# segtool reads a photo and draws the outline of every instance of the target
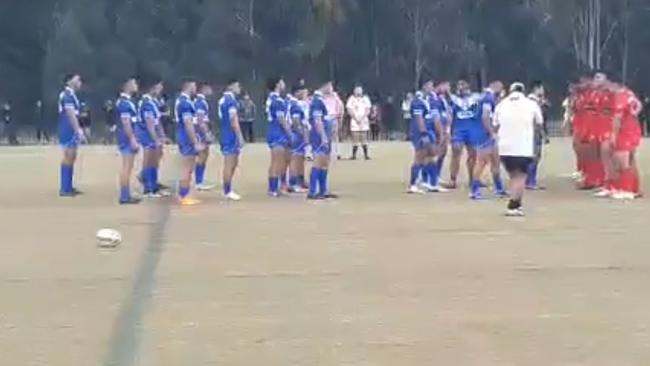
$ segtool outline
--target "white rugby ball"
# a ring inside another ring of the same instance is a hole
[[[121,235],[118,231],[111,229],[99,229],[96,234],[96,238],[98,242],[98,246],[102,248],[114,248],[120,245],[122,241]]]

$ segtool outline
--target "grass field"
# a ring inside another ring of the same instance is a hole
[[[0,366],[130,366],[223,365],[308,366],[443,365],[602,366],[650,365],[650,206],[646,199],[626,204],[592,199],[585,193],[574,191],[564,174],[572,171],[573,163],[569,142],[557,139],[549,148],[543,175],[549,190],[527,196],[527,219],[503,218],[504,201],[469,202],[465,191],[435,196],[417,197],[403,194],[411,151],[406,143],[386,143],[373,146],[374,161],[338,161],[332,169],[332,188],[343,197],[333,202],[308,202],[300,197],[269,199],[264,195],[268,154],[264,145],[247,146],[236,186],[246,199],[239,203],[225,203],[217,192],[201,194],[204,205],[183,209],[168,201],[148,202],[136,207],[119,207],[116,203],[117,158],[112,147],[84,147],[78,170],[78,185],[87,195],[74,199],[57,198],[59,149],[52,147],[0,148],[0,169],[3,173],[0,196]],[[120,230],[125,240],[117,250],[98,250],[93,234],[102,226]],[[161,175],[171,182],[177,164],[171,149]],[[644,150],[640,160],[650,172],[650,151]],[[218,163],[215,158],[208,173],[216,181]]]

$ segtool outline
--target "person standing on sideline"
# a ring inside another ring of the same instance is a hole
[[[370,123],[369,118],[372,108],[372,104],[369,97],[365,94],[362,85],[357,85],[354,89],[353,93],[349,98],[346,104],[347,112],[350,118],[350,131],[352,135],[353,143],[351,160],[356,160],[359,144],[362,146],[365,159],[370,160],[368,152],[368,136],[370,129]]]
[[[511,197],[507,206],[506,216],[525,216],[522,207],[522,203],[529,166],[533,163],[535,155],[535,131],[542,128],[544,123],[542,113],[538,104],[524,95],[525,88],[522,83],[516,82],[511,85],[509,95],[496,106],[494,123],[498,133],[498,147],[501,160],[510,177],[510,187]]]
[[[545,188],[539,185],[537,180],[538,174],[538,168],[542,158],[543,145],[549,143],[546,121],[542,129],[536,132],[535,137],[535,157],[534,161],[530,166],[528,172],[528,176],[526,184],[526,189],[531,190],[544,190]],[[545,121],[547,116],[545,112],[548,104],[545,95],[545,89],[543,83],[540,81],[534,81],[531,86],[531,92],[528,97],[530,99],[536,102],[542,111],[543,116]]]
[[[80,74],[69,74],[64,79],[65,89],[59,94],[58,105],[59,118],[58,119],[58,139],[63,151],[63,157],[60,168],[60,186],[59,195],[62,197],[73,197],[81,193],[73,187],[74,165],[76,161],[78,148],[79,144],[87,141],[78,119],[80,108],[80,103],[76,93],[82,88],[82,80]]]
[[[247,143],[252,143],[254,139],[254,123],[256,119],[257,110],[256,106],[251,97],[249,93],[245,93],[242,98],[240,102],[240,106],[241,126],[244,138]]]
[[[102,109],[104,114],[105,126],[105,132],[104,145],[113,144],[115,140],[116,124],[115,113],[113,101],[109,99],[105,101]]]
[[[140,203],[140,199],[132,196],[130,188],[131,177],[135,159],[140,149],[136,136],[136,125],[138,122],[138,110],[132,98],[138,91],[139,86],[135,78],[129,77],[121,83],[120,95],[116,103],[116,108],[119,120],[117,127],[117,143],[122,162],[119,178],[120,189],[119,194],[119,203],[122,205],[130,205]]]
[[[232,201],[237,201],[241,200],[241,196],[232,189],[232,183],[235,172],[238,166],[240,153],[245,143],[239,120],[239,108],[237,98],[241,91],[241,87],[239,81],[235,79],[231,79],[228,83],[227,88],[218,104],[218,115],[221,123],[220,134],[220,144],[222,155],[224,156],[223,177],[223,194],[226,199]]]
[[[345,113],[343,102],[335,90],[333,82],[331,82],[326,84],[322,91],[322,100],[325,104],[332,126],[331,154],[335,156],[337,160],[341,159],[338,146],[341,139],[340,133],[344,115]]]
[[[383,128],[382,121],[382,116],[383,118],[381,106],[378,102],[372,104],[371,111],[369,117],[370,129],[371,137],[370,137],[372,141],[378,141],[380,137],[380,134]]]
[[[92,139],[91,126],[92,126],[91,111],[90,107],[85,103],[81,101],[81,108],[79,116],[79,122],[89,143],[92,143],[93,137]]]
[[[403,127],[406,132],[406,140],[410,142],[410,129],[412,116],[411,113],[411,104],[414,98],[414,93],[408,92],[405,97],[401,104],[401,108],[403,121]]]

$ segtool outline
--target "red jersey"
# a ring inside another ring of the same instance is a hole
[[[641,103],[634,93],[629,88],[622,88],[615,93],[614,113],[620,120],[620,126],[616,134],[615,149],[627,151],[632,150],[639,146],[642,133],[640,124],[638,120],[638,116],[641,111]]]

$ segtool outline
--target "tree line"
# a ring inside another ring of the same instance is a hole
[[[566,90],[567,83],[592,69],[603,69],[642,92],[650,85],[650,38],[645,35],[650,18],[650,4],[645,0],[231,0],[40,0],[40,1],[0,1],[0,99],[12,103],[15,120],[23,124],[35,124],[34,107],[39,100],[43,102],[46,117],[41,121],[53,129],[56,99],[64,73],[79,72],[87,80],[83,95],[94,110],[100,109],[105,99],[115,96],[119,79],[153,69],[167,80],[168,88],[174,88],[182,77],[190,76],[219,85],[232,77],[239,77],[258,101],[262,98],[264,81],[270,75],[284,75],[289,82],[303,77],[309,82],[324,78],[333,78],[344,91],[357,82],[364,82],[367,90],[383,95],[397,95],[414,88],[419,78],[450,79],[467,78],[479,87],[494,78],[508,81],[542,79],[558,97]]]

